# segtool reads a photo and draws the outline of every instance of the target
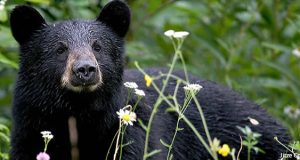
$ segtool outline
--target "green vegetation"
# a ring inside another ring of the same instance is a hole
[[[144,1],[128,0],[132,10],[132,25],[126,40],[127,44],[127,67],[135,67],[134,61],[138,61],[141,66],[165,66],[166,62],[170,62],[174,52],[167,39],[162,36],[163,32],[169,29],[189,31],[190,35],[185,41],[183,56],[186,64],[187,70],[203,78],[215,81],[230,87],[258,103],[288,127],[294,139],[299,141],[300,137],[300,85],[300,56],[293,55],[293,50],[300,46],[300,3],[296,1],[285,1],[275,0],[271,1],[255,0],[201,0],[162,0]],[[16,0],[6,2],[4,9],[0,10],[0,123],[10,127],[12,96],[13,87],[18,67],[18,46],[12,37],[9,29],[8,14],[13,7],[18,4],[29,3],[35,6],[49,22],[68,19],[93,19],[98,15],[100,7],[108,1],[93,0]],[[0,153],[4,150],[0,149]]]

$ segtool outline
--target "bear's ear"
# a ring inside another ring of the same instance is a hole
[[[19,44],[23,44],[23,43],[28,41],[31,36],[32,36],[33,32],[39,29],[44,25],[46,25],[46,23],[43,17],[33,8],[27,5],[20,5],[13,9],[10,16],[10,22],[12,34],[13,36]]]
[[[97,20],[102,22],[104,23],[113,29],[119,36],[124,37],[126,34],[128,30],[130,23],[130,10],[128,6],[128,5],[123,2],[118,0],[113,0],[115,1],[112,1],[106,5],[105,5],[100,14]]]

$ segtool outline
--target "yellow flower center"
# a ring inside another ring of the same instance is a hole
[[[149,87],[150,86],[152,82],[152,78],[148,75],[145,75],[144,78],[146,82],[146,86]]]
[[[125,115],[124,114],[122,118],[123,120],[124,121],[129,122],[130,120],[130,115],[126,114]]]
[[[227,157],[230,152],[230,147],[226,144],[224,144],[221,149],[219,149],[218,153],[224,157]]]

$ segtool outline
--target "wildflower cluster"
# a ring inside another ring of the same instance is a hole
[[[128,90],[128,92],[127,99],[125,104],[128,105],[130,99],[132,95],[133,92],[138,98],[138,99],[135,104],[133,108],[133,112],[134,111],[138,103],[140,102],[141,98],[145,96],[145,92],[142,90],[138,89],[138,85],[134,82],[125,82],[124,85]]]
[[[145,96],[145,92],[142,90],[138,89],[138,85],[134,82],[125,82],[124,85],[128,90],[128,95],[126,105],[128,106],[126,106],[118,111],[117,112],[118,118],[121,120],[122,124],[128,125],[133,125],[133,121],[134,123],[136,120],[136,113],[135,115],[134,111],[137,105],[141,99],[141,98]],[[138,96],[138,99],[136,103],[132,109],[132,106],[128,104],[129,100],[131,97],[132,92],[134,92],[134,94]],[[130,108],[130,110],[125,110],[128,108]]]
[[[164,35],[170,38],[182,39],[183,38],[187,37],[189,34],[189,32],[183,31],[176,31],[176,32],[173,30],[169,30],[165,32],[164,31]]]
[[[200,89],[204,88],[200,85],[198,84],[189,84],[183,87],[187,95],[188,94],[192,94],[196,95],[200,90]]]
[[[187,84],[187,85],[183,87],[185,92],[185,95],[184,104],[181,109],[182,114],[184,112],[191,101],[194,95],[195,96],[203,87],[201,85],[197,84]]]
[[[126,102],[126,106],[122,108],[118,111],[116,112],[118,116],[119,120],[119,128],[116,134],[116,141],[115,150],[113,158],[113,160],[116,160],[118,152],[119,152],[119,159],[123,159],[122,158],[123,138],[125,133],[126,127],[129,125],[133,126],[133,122],[135,122],[137,117],[135,112],[134,112],[136,108],[142,97],[143,97],[146,95],[144,91],[140,89],[138,89],[138,85],[134,82],[125,82],[124,85],[128,90],[128,94]],[[130,104],[128,104],[130,99],[132,95],[133,92],[137,97],[137,100],[133,108]],[[110,147],[109,149],[106,156],[106,160],[107,160],[110,151]],[[111,146],[113,143],[115,138],[113,138],[113,141],[111,142]],[[120,146],[119,144],[120,142]]]
[[[45,143],[44,150],[44,151],[39,153],[36,158],[38,160],[50,160],[50,156],[46,153],[47,149],[49,143],[54,137],[50,131],[43,131],[41,132],[42,136],[43,140],[44,138],[44,145]]]
[[[137,89],[138,87],[138,85],[134,82],[126,82],[125,81],[124,86],[131,89]]]

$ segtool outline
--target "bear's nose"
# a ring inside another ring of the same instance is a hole
[[[92,81],[95,76],[96,70],[96,65],[88,61],[82,61],[78,63],[73,67],[73,71],[75,72],[76,77],[77,77],[82,80],[88,83],[90,81]]]

